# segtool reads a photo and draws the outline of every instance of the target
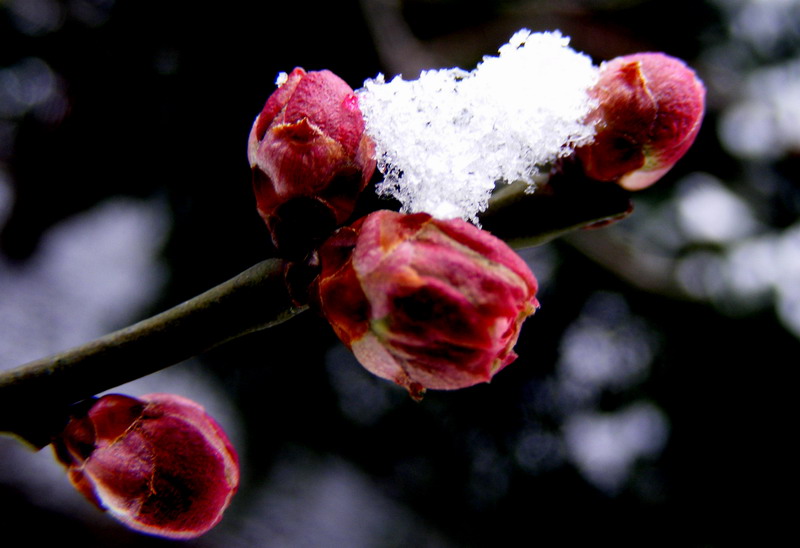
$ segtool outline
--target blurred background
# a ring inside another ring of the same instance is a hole
[[[469,70],[521,28],[563,31],[573,47],[599,61],[635,51],[663,51],[693,66],[708,87],[708,112],[696,145],[659,184],[635,196],[633,216],[606,229],[581,232],[522,253],[539,279],[541,310],[525,323],[515,363],[488,384],[452,393],[430,392],[421,403],[362,369],[312,312],[117,390],[134,395],[167,390],[198,400],[223,424],[241,453],[242,490],[216,530],[185,545],[207,547],[420,547],[561,545],[586,541],[642,546],[727,546],[752,529],[764,544],[786,524],[775,490],[790,489],[788,373],[800,346],[800,0],[340,0],[333,2],[226,2],[224,7],[180,0],[0,0],[0,368],[8,368],[99,336],[201,293],[269,255],[269,237],[255,210],[245,149],[251,123],[274,88],[276,74],[296,67],[333,70],[356,88],[379,72],[415,79],[421,69],[459,66]],[[0,437],[0,528],[7,539],[129,547],[172,544],[125,530],[75,493],[48,448],[35,454],[11,438]]]

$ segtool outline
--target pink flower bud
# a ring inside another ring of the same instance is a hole
[[[172,394],[149,394],[138,399],[122,395],[108,395],[97,399],[86,413],[72,418],[59,438],[53,442],[56,455],[67,467],[70,480],[83,495],[127,526],[138,531],[164,537],[188,539],[202,535],[219,522],[238,486],[239,470],[237,454],[223,431],[201,406],[190,400]]]
[[[296,68],[269,98],[254,123],[249,138],[248,155],[253,174],[253,185],[259,213],[265,221],[279,250],[294,249],[297,245],[303,251],[321,241],[348,219],[353,212],[357,197],[369,181],[375,169],[374,143],[364,132],[365,126],[356,95],[344,81],[330,71],[306,72],[301,68]]]
[[[576,152],[588,177],[603,181],[615,181],[625,189],[633,191],[648,187],[660,178],[683,156],[693,143],[701,125],[705,106],[705,88],[694,72],[681,61],[661,53],[640,53],[616,58],[602,65],[599,81],[590,93],[600,102],[590,119],[597,122],[597,133],[593,143],[580,148]]]
[[[412,396],[419,399],[426,389],[457,389],[488,381],[517,357],[513,351],[522,323],[539,306],[536,299],[537,281],[525,262],[501,240],[460,219],[440,220],[423,213],[406,215],[389,211],[378,211],[338,231],[319,250],[321,272],[317,281],[319,306],[338,336],[354,353],[359,362],[372,373],[406,387]]]

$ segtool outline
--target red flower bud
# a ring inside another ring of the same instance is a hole
[[[108,395],[97,399],[86,413],[72,418],[59,438],[53,442],[56,455],[67,467],[70,480],[83,495],[127,526],[140,532],[172,538],[192,538],[201,535],[219,522],[238,486],[239,478],[238,457],[224,432],[200,405],[179,396],[168,394],[151,394],[138,399],[122,395]]]
[[[340,78],[327,70],[306,73],[302,68],[296,68],[269,98],[254,123],[249,138],[248,155],[253,174],[253,184],[258,210],[270,230],[274,243],[279,250],[291,252],[297,247],[304,252],[323,240],[338,226],[342,225],[353,212],[357,197],[369,181],[375,169],[374,143],[364,132],[365,125],[354,91]]]
[[[591,94],[599,101],[599,105],[590,117],[590,121],[597,121],[597,132],[593,143],[580,148],[576,152],[587,176],[596,180],[615,181],[625,189],[633,191],[648,187],[660,178],[681,158],[694,142],[703,118],[705,101],[705,88],[694,72],[681,61],[661,53],[640,53],[616,58],[602,65],[600,77]]]
[[[389,211],[378,211],[338,231],[321,247],[317,297],[322,311],[339,337],[353,352],[362,365],[371,372],[407,388],[413,397],[420,398],[426,389],[457,389],[487,381],[517,357],[513,351],[522,322],[539,307],[536,299],[537,281],[524,261],[501,240],[460,219],[440,220],[423,213],[406,215]]]

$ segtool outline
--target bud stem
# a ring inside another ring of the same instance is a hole
[[[293,305],[284,281],[285,261],[270,259],[259,263],[229,280],[197,296],[164,312],[80,346],[0,373],[0,430],[14,434],[38,448],[44,447],[63,425],[68,407],[76,402],[172,365],[218,346],[235,338],[280,324],[306,309]]]

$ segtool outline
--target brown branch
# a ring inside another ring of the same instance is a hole
[[[74,403],[124,383],[144,376],[209,350],[235,338],[282,323],[306,309],[294,305],[287,290],[284,278],[286,262],[276,259],[270,259],[257,264],[228,281],[196,297],[162,313],[83,345],[0,373],[0,430],[14,434],[37,447],[43,447],[62,426],[67,408]]]
[[[149,374],[209,350],[237,337],[281,323],[305,309],[294,304],[286,284],[287,261],[271,259],[258,264],[225,283],[163,313],[73,349],[0,373],[0,430],[13,433],[37,447],[44,447],[63,425],[70,405],[99,393]],[[628,194],[615,185],[588,181],[562,170],[552,176],[542,176],[533,194],[526,192],[527,185],[518,183],[501,187],[492,198],[488,209],[480,218],[484,227],[516,248],[537,245],[585,226],[628,215],[631,208]],[[296,283],[307,285],[302,268]]]
[[[575,166],[566,165],[558,172],[540,177],[534,190],[530,192],[526,183],[520,182],[500,186],[491,197],[488,209],[479,217],[482,227],[516,248],[532,247],[544,244],[556,238],[586,227],[599,225],[621,219],[630,214],[633,208],[629,193],[615,184],[585,179]]]

